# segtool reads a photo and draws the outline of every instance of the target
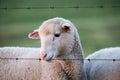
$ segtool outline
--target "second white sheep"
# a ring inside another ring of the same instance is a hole
[[[94,53],[88,56],[85,61],[85,67],[88,80],[120,80],[120,47],[116,47],[112,48],[107,48],[97,51]]]

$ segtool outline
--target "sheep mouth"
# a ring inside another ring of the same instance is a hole
[[[47,58],[46,56],[46,59],[47,61],[51,61],[55,59],[54,55],[52,55],[52,56]]]
[[[48,61],[54,60],[54,56],[53,55],[49,57],[47,54],[44,54],[40,56],[41,60]]]

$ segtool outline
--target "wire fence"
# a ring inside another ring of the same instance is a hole
[[[112,62],[116,61],[120,61],[120,59],[50,59],[53,60],[77,60],[84,61],[82,60],[93,61],[114,61]],[[37,60],[41,61],[41,59],[39,58],[0,58],[0,60]]]
[[[98,6],[48,6],[34,7],[30,6],[32,7],[0,7],[0,10],[18,10],[18,9],[22,10],[26,10],[39,9],[62,9],[75,8],[79,9],[80,8],[120,8],[120,5],[116,6],[105,6],[102,5]],[[82,60],[95,61],[120,61],[120,59],[51,59],[54,60]],[[0,58],[0,60],[39,60],[39,61],[42,59],[38,58]]]
[[[35,7],[0,7],[0,10],[11,10],[24,9],[30,10],[31,9],[59,9],[63,8],[61,9],[66,8],[120,8],[120,4],[119,6],[104,6],[100,5],[102,6],[49,6]]]

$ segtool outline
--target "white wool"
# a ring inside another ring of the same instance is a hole
[[[4,57],[13,58],[21,58],[19,57],[24,58],[32,58],[30,57],[35,58],[39,58],[39,56],[38,56],[40,53],[40,48],[24,47],[0,47],[0,57]]]
[[[108,48],[102,49],[98,51],[97,51],[94,53],[88,56],[86,59],[91,59],[90,61],[85,60],[85,67],[88,80],[120,80],[120,61],[117,61],[117,59],[120,60],[120,47],[115,47],[113,48]],[[105,60],[98,60],[100,61],[96,60],[97,61],[93,60],[92,62],[92,59],[105,59]],[[107,59],[108,59],[110,60],[107,61]],[[113,61],[114,60],[116,61]]]

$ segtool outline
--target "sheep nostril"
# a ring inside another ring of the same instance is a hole
[[[47,55],[48,54],[44,54],[43,58],[45,58]]]
[[[40,56],[41,60],[46,60],[44,59],[48,56],[47,55],[46,53],[41,53]]]

